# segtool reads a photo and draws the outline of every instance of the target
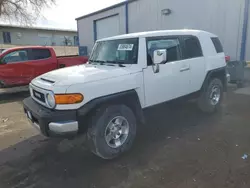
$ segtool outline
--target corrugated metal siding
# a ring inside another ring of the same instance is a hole
[[[81,19],[77,21],[79,33],[79,42],[80,46],[87,46],[88,48],[88,53],[89,51],[90,53],[94,43],[94,27],[93,25],[95,20],[98,20],[112,15],[119,14],[119,28],[120,33],[118,34],[125,34],[126,30],[125,23],[125,6],[121,6],[98,14],[85,18]]]
[[[163,29],[181,29],[185,28],[206,30],[216,34],[219,36],[224,47],[226,54],[230,55],[234,59],[239,59],[243,17],[244,5],[244,0],[184,0],[186,1],[180,0],[138,0],[140,1],[133,2],[129,4],[129,32],[136,32]],[[172,14],[167,16],[161,15],[161,10],[167,8],[172,9]]]
[[[107,18],[96,21],[96,35],[97,39],[99,39],[109,37],[120,34],[120,27],[119,20],[120,22],[119,15],[115,15]],[[108,25],[109,27],[106,26]]]

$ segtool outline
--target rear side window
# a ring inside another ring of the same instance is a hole
[[[222,53],[223,52],[223,48],[221,43],[219,39],[220,38],[214,37],[211,38],[211,39],[213,43],[217,53]]]
[[[37,60],[46,59],[51,57],[51,53],[50,53],[49,49],[32,49],[32,60]]]
[[[200,43],[198,39],[196,37],[192,36],[185,36],[184,39],[185,49],[184,53],[185,59],[200,57],[204,56],[203,55]]]

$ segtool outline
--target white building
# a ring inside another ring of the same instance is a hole
[[[101,38],[116,35],[135,32],[166,29],[182,29],[186,28],[191,29],[199,29],[208,31],[214,33],[219,36],[224,48],[225,53],[231,56],[232,59],[241,59],[250,60],[250,18],[249,8],[250,6],[250,0],[128,0],[123,2],[101,10],[78,18],[76,19],[78,28],[79,42],[80,46],[87,46],[89,52],[90,52],[95,40]]]
[[[59,29],[48,28],[40,27],[33,27],[21,26],[4,24],[0,24],[0,44],[9,45],[38,45],[59,46],[77,46],[78,44],[77,32],[75,30]]]

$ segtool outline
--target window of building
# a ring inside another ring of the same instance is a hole
[[[11,36],[10,32],[3,32],[3,40],[4,44],[11,44]]]
[[[32,49],[32,53],[31,57],[33,61],[34,60],[46,59],[51,57],[51,53],[50,53],[49,49]]]
[[[176,61],[181,59],[180,52],[180,43],[178,39],[179,38],[166,39],[159,37],[160,38],[148,39],[147,43],[147,47],[148,65],[152,65],[153,63],[153,55],[155,50],[164,49],[168,50],[167,51],[167,62],[169,62]]]
[[[36,41],[41,45],[49,45],[47,46],[52,45],[52,34],[48,33],[38,33],[39,41]]]
[[[217,53],[222,53],[223,52],[223,48],[221,43],[219,39],[220,38],[214,37],[211,38],[211,39],[213,43]]]
[[[74,36],[74,45],[77,46],[79,45],[79,41],[78,36]]]
[[[203,56],[201,46],[199,41],[196,37],[192,36],[187,36],[189,37],[184,37],[185,49],[184,54],[186,59],[199,57]]]
[[[9,63],[20,62],[29,60],[28,55],[28,54],[27,50],[18,50],[13,52],[12,52],[4,56],[3,60],[2,61],[2,62],[7,63]]]

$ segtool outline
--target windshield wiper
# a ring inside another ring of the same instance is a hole
[[[104,65],[105,62],[106,64],[106,61],[96,60],[89,60],[89,62],[94,63],[100,63],[100,65]]]
[[[105,65],[103,64],[109,63],[114,65],[118,65],[120,67],[126,67],[122,64],[120,64],[125,62],[121,61],[112,61],[106,60],[108,61],[100,60],[94,60],[90,59],[89,62],[94,63],[100,63],[100,65]]]
[[[127,67],[122,64],[118,64],[119,67]]]
[[[111,63],[119,66],[120,67],[126,67],[122,64],[120,64],[125,62],[121,61],[106,61],[106,63]]]

